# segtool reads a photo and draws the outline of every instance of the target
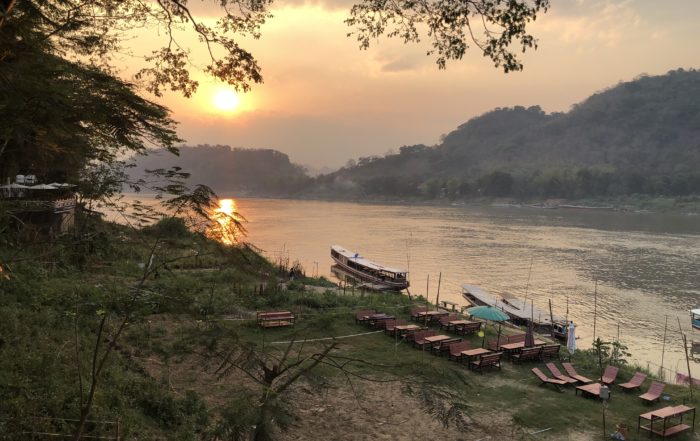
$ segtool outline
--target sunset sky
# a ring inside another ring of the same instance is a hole
[[[424,56],[428,45],[404,45],[398,41],[381,39],[367,51],[360,51],[354,38],[345,36],[349,29],[343,22],[348,16],[351,2],[325,0],[310,2],[288,0],[276,2],[272,10],[274,17],[263,27],[260,41],[243,41],[243,46],[252,51],[262,66],[265,82],[240,98],[240,105],[234,110],[224,111],[215,106],[215,95],[222,86],[196,73],[202,84],[197,95],[189,100],[171,92],[158,101],[172,109],[175,120],[180,121],[179,134],[190,144],[227,144],[235,147],[272,148],[287,153],[294,162],[315,167],[343,165],[348,159],[398,150],[399,146],[421,143],[436,144],[440,137],[473,117],[497,107],[541,105],[546,112],[565,111],[591,94],[644,73],[654,75],[678,68],[699,68],[700,48],[697,24],[700,20],[700,2],[696,0],[552,0],[552,8],[532,25],[531,31],[539,40],[539,48],[524,55],[524,72],[505,74],[473,47],[463,60],[450,62],[446,70],[438,70],[433,58]]]

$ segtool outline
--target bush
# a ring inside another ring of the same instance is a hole
[[[191,237],[193,233],[188,228],[183,219],[175,217],[165,217],[154,224],[143,228],[144,233],[150,236],[169,238],[186,238]]]

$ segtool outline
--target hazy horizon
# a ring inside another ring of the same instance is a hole
[[[407,144],[438,144],[440,137],[474,117],[499,107],[540,105],[546,113],[566,111],[590,95],[643,74],[658,75],[680,68],[693,68],[700,52],[696,44],[696,23],[700,13],[700,2],[685,0],[661,5],[651,0],[583,0],[564,2],[553,0],[550,12],[539,16],[530,29],[539,41],[539,48],[522,55],[525,71],[505,74],[472,46],[461,61],[449,62],[446,70],[439,71],[432,58],[425,55],[426,47],[382,38],[366,51],[360,51],[354,38],[345,36],[349,30],[344,24],[351,3],[322,0],[313,3],[285,1],[273,5],[273,16],[263,28],[261,40],[242,40],[242,44],[258,58],[265,81],[241,97],[241,103],[235,110],[225,112],[213,106],[214,95],[224,86],[195,73],[202,86],[191,100],[169,92],[157,101],[171,109],[186,145],[223,144],[234,147],[275,149],[288,154],[293,162],[317,168],[342,166],[350,158],[383,154]],[[135,67],[124,61],[127,76]]]

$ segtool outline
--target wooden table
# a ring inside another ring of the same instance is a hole
[[[399,336],[403,336],[405,334],[421,329],[420,325],[410,324],[408,325],[403,325],[395,326],[395,332],[398,332]]]
[[[513,351],[520,349],[523,349],[525,346],[525,342],[518,342],[514,343],[509,343],[500,345],[500,349],[508,352]],[[545,344],[546,344],[546,342],[541,340],[534,340],[534,346],[541,346]]]
[[[429,336],[424,338],[425,341],[431,344],[435,343],[452,338],[453,337],[451,337],[447,335],[437,335],[433,336]]]
[[[456,331],[459,327],[475,323],[477,323],[477,322],[466,320],[454,320],[448,322],[447,329],[453,328]]]
[[[687,430],[694,429],[695,417],[695,408],[682,405],[677,406],[669,406],[639,415],[638,422],[638,433],[640,429],[649,431],[651,439],[654,433],[664,438]],[[683,423],[683,416],[692,412],[693,416],[692,426]],[[663,421],[661,428],[654,428],[653,426],[655,421]],[[679,419],[676,424],[668,425],[669,421],[675,418]],[[645,425],[642,424],[642,419],[650,422]]]
[[[493,352],[489,350],[484,348],[474,348],[476,349],[471,349],[463,351],[460,354],[467,359],[467,363],[469,363],[470,362],[472,358],[476,358],[483,355],[488,354]]]
[[[418,312],[418,317],[423,317],[427,316],[431,318],[436,317],[449,315],[449,312],[437,311],[420,311],[422,312]]]
[[[593,384],[584,385],[576,387],[575,394],[578,395],[579,390],[583,396],[588,396],[598,398],[600,398],[600,393],[602,385],[599,383],[591,383]],[[611,399],[612,391],[610,391],[608,401]]]

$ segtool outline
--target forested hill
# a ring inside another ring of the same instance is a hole
[[[275,150],[267,149],[251,149],[233,148],[223,145],[200,145],[195,147],[187,146],[179,147],[179,157],[163,150],[151,151],[149,155],[136,157],[136,167],[131,174],[136,177],[141,177],[144,170],[148,170],[178,166],[186,172],[191,173],[190,182],[207,185],[219,192],[235,191],[240,195],[284,195],[296,191],[308,181],[303,167],[292,163],[287,155]]]
[[[400,153],[379,157],[359,158],[357,164],[318,179],[321,192],[354,192],[395,196],[468,196],[473,195],[512,196],[579,197],[640,193],[651,194],[700,194],[700,71],[679,69],[662,76],[642,76],[594,95],[565,113],[546,114],[538,107],[500,108],[468,121],[446,136],[440,145],[429,147],[422,145],[401,147]]]

